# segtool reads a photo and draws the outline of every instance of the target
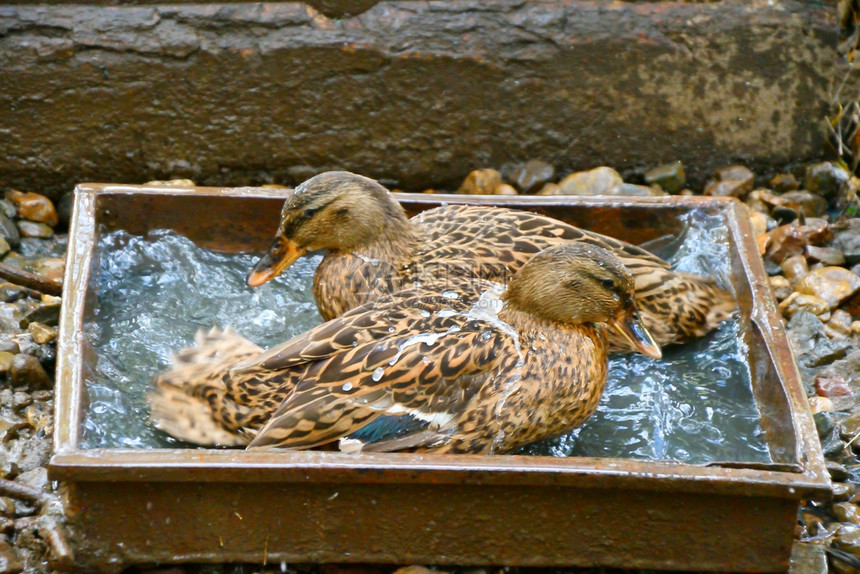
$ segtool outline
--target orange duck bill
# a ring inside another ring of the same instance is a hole
[[[292,241],[279,235],[268,251],[259,260],[249,272],[246,277],[246,283],[251,287],[257,287],[269,281],[278,275],[286,268],[307,252],[306,248],[300,247]]]
[[[642,322],[638,312],[633,312],[621,315],[609,323],[611,327],[620,333],[632,344],[635,350],[649,357],[656,359],[662,358],[662,353],[660,348]]]

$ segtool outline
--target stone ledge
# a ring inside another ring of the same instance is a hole
[[[487,165],[504,166],[535,158],[555,163],[563,171],[609,164],[632,176],[663,161],[684,160],[692,183],[701,183],[715,167],[738,161],[754,167],[805,161],[828,153],[822,121],[844,72],[838,65],[836,8],[795,1],[757,3],[735,0],[704,4],[584,1],[544,2],[459,0],[455,2],[380,2],[356,17],[333,19],[302,3],[122,6],[60,5],[8,5],[0,7],[0,66],[5,80],[0,100],[0,129],[5,153],[0,158],[0,179],[5,185],[60,193],[81,180],[137,182],[174,176],[192,178],[199,184],[292,183],[324,168],[347,168],[385,179],[387,184],[413,189],[434,185],[454,187],[470,169]],[[841,93],[857,94],[853,78]]]

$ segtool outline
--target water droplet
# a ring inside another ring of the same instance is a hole
[[[426,310],[422,310],[420,313],[422,317],[430,317],[430,312]]]
[[[347,382],[342,385],[342,389],[344,392],[348,392],[349,391],[353,388],[353,384],[351,382]]]
[[[377,367],[373,372],[371,377],[373,381],[378,381],[384,376],[385,372],[383,368],[381,367]]]
[[[453,291],[444,291],[446,292],[442,292],[442,296],[448,299],[457,299],[459,298],[459,294]]]

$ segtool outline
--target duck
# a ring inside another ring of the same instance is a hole
[[[377,181],[351,172],[337,171],[322,173],[303,182],[288,196],[281,211],[279,227],[272,245],[247,274],[247,285],[257,287],[277,276],[308,251],[327,251],[314,275],[312,293],[323,319],[332,319],[368,301],[414,285],[434,286],[440,290],[454,276],[467,276],[479,280],[505,282],[536,253],[550,246],[573,242],[589,244],[611,251],[631,272],[635,286],[635,297],[644,324],[661,347],[686,342],[704,336],[735,313],[738,305],[730,293],[719,287],[713,279],[672,270],[669,263],[644,249],[624,241],[579,228],[538,213],[492,206],[446,205],[421,212],[410,219],[398,201]],[[611,352],[635,352],[629,341],[613,332],[610,336]]]
[[[505,285],[479,279],[475,297],[455,279],[451,291],[464,294],[457,297],[419,287],[404,289],[389,297],[372,300],[264,352],[231,329],[199,333],[195,346],[178,353],[171,369],[155,378],[154,390],[148,395],[154,425],[177,439],[205,446],[244,446],[249,449],[334,447],[346,452],[429,451],[443,453],[501,453],[572,430],[595,412],[607,379],[608,331],[618,332],[639,352],[658,359],[662,351],[642,323],[635,301],[632,276],[614,254],[598,246],[576,242],[549,247],[530,258]]]

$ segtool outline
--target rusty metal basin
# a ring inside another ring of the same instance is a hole
[[[829,491],[829,479],[798,374],[742,204],[725,198],[681,197],[632,198],[484,197],[403,194],[397,197],[412,214],[446,202],[494,204],[539,211],[574,224],[638,243],[677,231],[677,216],[698,208],[720,216],[727,225],[731,257],[731,278],[747,329],[752,385],[771,459],[769,464],[721,463],[698,465],[625,459],[528,456],[464,456],[397,453],[351,455],[334,452],[255,452],[197,449],[85,449],[81,447],[91,349],[82,333],[95,304],[92,283],[100,232],[122,229],[138,235],[157,228],[172,228],[204,246],[233,251],[265,249],[275,232],[284,191],[268,189],[163,188],[86,184],[77,189],[68,254],[57,371],[55,453],[50,462],[50,479],[61,481],[79,565],[110,572],[135,563],[194,562],[350,562],[614,567],[727,571],[781,571],[787,568],[800,499]]]

